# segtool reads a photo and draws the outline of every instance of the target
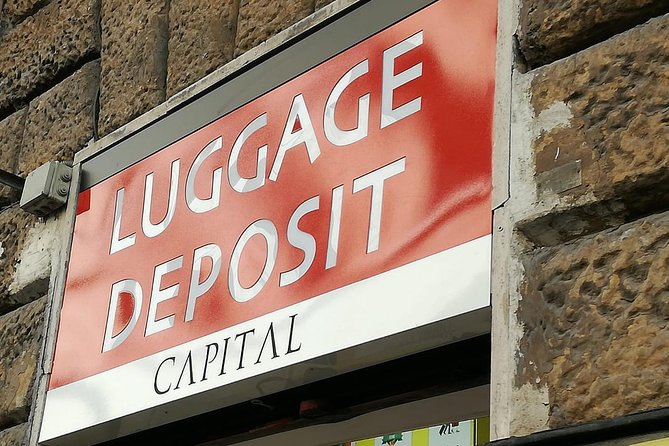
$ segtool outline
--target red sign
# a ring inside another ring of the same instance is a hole
[[[494,84],[496,2],[464,0],[438,2],[81,193],[50,387],[50,391],[359,282],[491,234],[491,137]],[[228,363],[230,370],[253,367],[257,360],[289,355],[306,341],[299,339],[300,314],[285,318],[282,334],[272,326],[235,336],[206,349],[205,364],[220,359],[229,343],[237,344],[237,356]],[[171,391],[177,384],[176,379],[160,381],[160,370],[186,367],[188,359],[168,356],[149,377],[156,393]],[[245,350],[255,336],[261,352]],[[408,299],[421,306],[421,295],[404,295]],[[346,318],[346,314],[332,314],[332,318]]]

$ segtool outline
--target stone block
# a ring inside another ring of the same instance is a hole
[[[0,6],[0,36],[28,17],[36,13],[42,7],[49,3],[49,0],[5,0]]]
[[[5,0],[2,6],[2,13],[12,18],[15,23],[17,23],[37,12],[42,7],[49,3],[49,0]]]
[[[10,427],[27,421],[32,401],[32,390],[38,363],[41,342],[43,317],[46,301],[46,296],[0,318],[0,389],[0,428]]]
[[[537,70],[531,85],[531,101],[535,116],[556,105],[567,106],[571,115],[568,123],[541,133],[533,143],[538,185],[553,184],[545,192],[539,191],[539,200],[557,196],[560,205],[546,215],[524,223],[520,226],[530,239],[540,245],[551,245],[669,208],[669,109],[666,105],[669,101],[669,15],[665,15],[580,53]]]
[[[241,0],[239,11],[235,56],[239,55],[256,46],[314,12],[315,0],[278,1],[274,0]]]
[[[24,176],[41,165],[52,160],[72,160],[74,154],[95,136],[95,105],[98,91],[100,66],[98,62],[90,62],[68,78],[30,103],[25,120],[25,127],[18,167],[19,173]]]
[[[25,446],[27,442],[28,423],[25,423],[0,431],[0,446]]]
[[[653,17],[669,12],[669,3],[665,0],[587,0],[566,2],[562,0],[523,0],[520,13],[519,40],[519,48],[530,67],[537,67],[567,56],[644,22]]]
[[[107,134],[164,101],[167,69],[168,29],[168,0],[150,0],[139,2],[123,0],[105,0],[102,6],[102,51],[99,126],[100,137]]]
[[[233,58],[239,6],[239,0],[219,0],[214,2],[207,0],[171,0],[170,5],[169,20],[169,50],[167,72],[167,96],[169,97],[210,73]]]
[[[25,290],[16,290],[13,284],[19,258],[29,230],[34,227],[37,219],[33,216],[17,208],[12,208],[0,212],[0,314],[3,314],[33,300],[48,289],[48,280],[38,280],[36,284],[32,284]]]
[[[25,108],[0,121],[0,169],[13,173],[16,173],[18,158],[22,141],[26,110]],[[0,207],[4,207],[11,203],[18,201],[20,197],[20,193],[4,185],[0,185]]]
[[[669,212],[649,217],[560,246],[538,249],[524,256],[523,261],[526,273],[518,315],[525,333],[520,342],[516,385],[548,386],[550,406],[550,426],[555,427],[615,417],[642,411],[669,406],[669,277]]]
[[[0,47],[0,116],[6,116],[13,110],[17,110],[25,105],[33,98],[51,86],[54,82],[68,75],[81,65],[82,61],[89,60],[99,54],[99,41],[98,23],[99,9],[97,0],[59,0],[49,4],[27,19],[3,37]]]

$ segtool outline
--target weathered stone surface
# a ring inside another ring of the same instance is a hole
[[[15,26],[26,18],[37,12],[37,10],[47,4],[49,0],[8,0],[0,3],[0,38]]]
[[[564,203],[579,201],[579,205],[564,214],[547,216],[522,226],[526,234],[539,244],[550,245],[664,209],[669,207],[669,74],[669,15],[665,15],[597,46],[538,70],[531,87],[532,103],[536,116],[556,103],[565,103],[573,116],[567,125],[557,127],[540,135],[534,143],[537,179],[576,161],[580,163],[581,186],[569,188],[559,194]]]
[[[13,18],[17,22],[22,20],[35,13],[42,7],[49,3],[49,0],[4,0],[2,7],[2,13]]]
[[[539,249],[525,257],[526,282],[521,291],[523,296],[518,315],[524,326],[525,334],[520,344],[521,356],[516,384],[548,385],[550,397],[550,422],[553,427],[618,416],[645,410],[669,406],[669,274],[669,213],[663,213],[558,247]]]
[[[0,47],[0,116],[6,116],[10,110],[19,109],[31,99],[49,87],[54,81],[67,75],[85,60],[95,56],[99,51],[98,13],[99,15],[98,0],[59,0],[49,4],[27,19],[3,37]]]
[[[207,0],[172,0],[170,4],[169,45],[167,84],[167,93],[168,97],[205,76],[233,58],[239,6],[239,0],[219,0],[214,2]]]
[[[74,154],[95,136],[95,104],[98,90],[100,66],[98,62],[90,62],[68,78],[30,103],[25,120],[25,128],[18,168],[20,174],[25,175],[49,160],[71,160]]]
[[[49,0],[7,0],[0,4],[0,36],[14,26],[35,13],[44,6],[49,3]]]
[[[0,318],[0,389],[0,428],[12,426],[26,421],[29,414],[32,397],[31,393],[36,372],[40,346],[41,330],[46,299],[44,297]]]
[[[26,110],[27,109],[23,109],[18,112],[8,117],[0,122],[0,169],[13,173],[16,173],[18,158],[22,141]],[[0,184],[0,208],[16,201],[20,198],[20,194],[15,190]]]
[[[165,90],[168,38],[168,2],[164,0],[150,0],[139,2],[120,0],[105,0],[102,6],[102,63],[99,126],[100,137],[107,134],[157,105],[165,100]]]
[[[0,446],[24,446],[27,441],[26,437],[28,428],[28,422],[23,424],[19,425],[0,431]]]
[[[273,0],[241,0],[236,43],[235,55],[239,55],[263,42],[288,27],[314,12],[315,4],[314,0],[277,1]]]
[[[0,144],[8,144],[21,146],[15,169],[17,173],[23,176],[49,160],[71,160],[74,153],[83,147],[95,134],[95,105],[99,82],[99,62],[90,62],[68,78],[31,102],[28,108],[13,115],[0,124],[0,131],[9,119],[20,121],[11,125],[17,133],[2,138]],[[7,312],[44,294],[48,288],[50,260],[45,248],[38,246],[41,233],[32,234],[36,248],[24,254],[25,242],[37,222],[35,218],[21,210],[14,208],[0,212],[0,314]],[[20,261],[26,272],[17,275],[17,265]],[[3,157],[9,153],[2,150]]]
[[[316,0],[315,9],[318,9],[323,7],[333,2],[335,0]]]
[[[17,208],[12,208],[0,212],[0,315],[10,311],[36,298],[35,292],[40,291],[44,292],[48,282],[39,286],[43,289],[32,290],[28,293],[16,292],[11,286],[13,281],[17,263],[29,229],[33,227],[37,218]]]
[[[524,0],[521,7],[519,36],[520,50],[531,67],[536,67],[556,60],[578,51],[646,21],[653,17],[669,12],[669,3],[665,0],[590,0],[576,1],[554,0]]]

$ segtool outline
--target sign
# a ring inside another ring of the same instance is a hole
[[[491,137],[494,84],[496,1],[442,0],[432,4],[166,146],[85,189],[80,194],[52,374],[40,440],[46,444],[76,444],[121,435],[359,367],[370,361],[387,360],[429,347],[425,340],[406,338],[397,349],[379,348],[381,340],[488,307],[491,217]],[[347,358],[343,351],[376,345],[377,353],[365,359]],[[313,367],[297,367],[328,357],[324,373]],[[264,64],[264,76],[272,76],[272,65]],[[432,345],[449,342],[443,334]]]

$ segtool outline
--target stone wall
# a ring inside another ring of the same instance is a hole
[[[48,160],[71,160],[76,152],[139,116],[236,57],[329,3],[322,0],[279,1],[251,0],[149,0],[141,2],[110,0],[0,0],[0,168],[24,176]],[[0,446],[28,445],[35,378],[38,371],[45,307],[62,239],[58,218],[62,213],[44,222],[17,209],[18,193],[0,185]]]
[[[493,373],[493,437],[501,438],[669,406],[669,311],[669,53],[669,2],[658,0],[589,0],[583,1],[519,0],[511,98],[511,161],[508,200],[496,212],[496,227],[506,235],[498,237],[493,280],[505,282],[505,290],[492,298],[499,325],[494,329],[493,363],[505,364]],[[498,373],[505,367],[509,374]]]
[[[667,0],[501,0],[500,9],[517,6],[514,61],[512,85],[501,85],[511,93],[509,198],[496,212],[495,280],[504,286],[493,297],[497,323],[494,328],[494,359],[492,411],[494,437],[520,435],[543,429],[616,416],[668,405],[669,237],[669,14]],[[50,159],[67,160],[91,142],[104,137],[250,49],[332,2],[328,0],[148,0],[140,2],[116,0],[0,0],[0,168],[23,175]],[[39,364],[45,307],[59,258],[62,231],[57,215],[43,222],[16,209],[17,193],[0,186],[0,445],[24,445],[31,430],[35,376],[43,371]]]

